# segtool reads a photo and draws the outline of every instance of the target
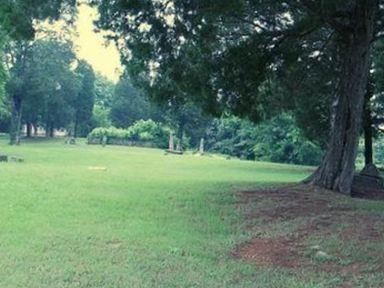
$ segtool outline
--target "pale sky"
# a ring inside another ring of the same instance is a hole
[[[51,23],[47,21],[41,23],[36,24],[44,29],[53,30],[63,37],[71,39],[74,44],[76,53],[78,58],[86,60],[95,70],[112,81],[116,83],[122,73],[123,69],[120,63],[120,58],[119,53],[114,43],[112,41],[108,46],[104,37],[107,33],[101,32],[96,33],[93,22],[98,19],[98,13],[96,9],[82,3],[78,8],[77,20],[75,24],[75,28],[67,26],[66,22],[61,20]],[[44,35],[43,31],[40,35]]]
[[[93,21],[97,19],[97,10],[88,6],[83,4],[78,7],[78,19],[76,25],[76,29],[79,36],[73,39],[75,46],[77,46],[76,52],[78,57],[85,60],[93,66],[94,70],[99,72],[116,83],[121,74],[122,68],[120,62],[119,53],[113,42],[106,47],[105,39],[103,37],[103,33],[95,33],[94,28]]]

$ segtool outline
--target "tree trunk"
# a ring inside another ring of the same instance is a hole
[[[26,134],[27,138],[31,138],[32,136],[32,125],[29,121],[26,125]]]
[[[20,143],[20,132],[21,128],[22,108],[22,98],[16,95],[12,97],[12,113],[11,117],[10,138],[10,145],[19,145]]]
[[[48,138],[53,138],[54,136],[54,127],[53,123],[48,123],[46,126],[45,136]]]
[[[343,56],[342,67],[339,86],[333,106],[330,139],[327,152],[322,164],[312,177],[312,184],[328,189],[331,189],[346,194],[350,194],[355,170],[355,162],[357,154],[358,143],[361,127],[364,99],[366,92],[367,82],[370,68],[371,44],[373,40],[375,20],[376,5],[376,1],[372,0],[358,0],[352,16],[350,27],[352,31],[345,31],[342,35],[341,49],[340,50]]]
[[[38,136],[38,125],[36,124],[32,124],[34,132],[34,135],[35,137]]]
[[[49,133],[49,137],[52,138],[54,137],[54,127],[53,124],[50,128]]]
[[[73,134],[74,138],[77,138],[78,136],[78,128],[79,124],[78,126],[79,120],[78,122],[78,117],[76,114],[74,126],[74,130]]]
[[[368,82],[366,96],[365,95],[364,112],[363,122],[364,132],[364,144],[365,148],[364,152],[365,160],[365,164],[366,166],[372,164],[373,164],[373,127],[371,103],[371,100],[373,96],[374,92],[374,88],[371,78]]]

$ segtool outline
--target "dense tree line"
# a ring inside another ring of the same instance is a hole
[[[10,42],[7,46],[5,52],[8,57],[9,79],[6,84],[6,90],[11,109],[10,133],[11,137],[11,144],[18,144],[20,140],[21,125],[25,124],[27,128],[27,136],[31,136],[32,127],[40,126],[45,128],[47,135],[52,137],[55,129],[65,128],[70,131],[76,136],[86,136],[92,128],[91,120],[95,97],[95,78],[93,70],[85,61],[76,59],[71,42],[50,37],[34,41],[19,40]]]

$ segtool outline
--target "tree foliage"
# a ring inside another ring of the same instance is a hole
[[[10,78],[7,84],[9,102],[13,105],[12,110],[11,141],[16,143],[21,123],[25,123],[28,127],[27,132],[30,137],[31,127],[41,126],[45,128],[48,135],[53,136],[53,130],[65,128],[77,136],[87,136],[93,127],[92,120],[95,97],[95,75],[91,66],[83,60],[77,60],[73,51],[73,44],[69,41],[49,35],[35,41],[28,41],[24,40],[12,41],[8,44],[7,54],[10,59]]]
[[[71,68],[76,59],[72,49],[72,44],[69,42],[63,42],[53,39],[34,42],[32,53],[30,70],[26,70],[25,74],[31,76],[26,78],[25,87],[29,87],[24,92],[28,102],[25,102],[25,107],[36,107],[37,104],[40,109],[31,109],[35,119],[46,128],[46,130],[52,134],[53,129],[58,129],[66,127],[71,123],[74,118],[75,109],[74,104],[79,90],[81,86],[80,80]]]
[[[78,92],[74,100],[73,106],[75,111],[74,122],[74,135],[75,137],[79,136],[86,137],[92,128],[92,118],[95,100],[95,74],[92,67],[84,60],[80,60],[77,67],[75,71],[76,74],[79,79],[80,85]]]
[[[318,165],[321,161],[323,155],[323,151],[320,147],[303,136],[301,131],[297,126],[295,119],[289,114],[282,114],[260,124],[256,125],[252,122],[235,117],[226,117],[214,120],[207,132],[207,141],[206,148],[210,151],[230,155],[244,159],[285,163],[311,165]]]
[[[115,88],[112,100],[111,107],[111,120],[113,124],[117,127],[126,128],[133,125],[136,121],[141,120],[147,120],[151,118],[151,106],[147,97],[147,95],[136,89],[132,85],[130,80],[127,76],[123,76],[117,84]]]
[[[96,72],[95,77],[95,104],[106,109],[107,110],[111,108],[113,95],[114,94],[115,84],[99,73]]]
[[[14,39],[27,39],[31,40],[35,34],[35,29],[33,23],[34,20],[44,20],[48,18],[52,20],[57,20],[63,13],[71,20],[70,16],[74,16],[76,0],[2,0],[0,7],[0,17],[1,21],[0,28],[1,35]]]
[[[101,144],[105,137],[107,141],[107,144],[124,145],[128,145],[149,143],[153,145],[158,148],[166,148],[168,145],[168,139],[170,131],[167,127],[159,123],[157,123],[151,120],[139,120],[129,127],[125,129],[118,128],[114,127],[102,128],[103,127],[95,128],[88,136],[88,142],[93,143]]]

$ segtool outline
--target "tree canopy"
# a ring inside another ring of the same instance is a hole
[[[92,118],[95,101],[95,82],[96,78],[92,67],[84,60],[80,60],[77,65],[78,65],[75,71],[79,80],[80,84],[79,89],[74,100],[73,106],[75,111],[74,130],[74,137],[79,136],[86,137],[92,128]]]
[[[21,39],[31,39],[35,36],[35,31],[33,23],[34,20],[44,20],[48,18],[52,20],[58,19],[62,14],[66,14],[68,17],[74,15],[76,0],[48,0],[50,1],[42,0],[2,0],[0,7],[0,19],[2,19],[0,26],[1,36],[5,37]]]
[[[127,68],[133,78],[156,91],[163,91],[163,98],[175,97],[166,93],[177,85],[178,96],[192,99],[211,112],[217,113],[228,110],[242,117],[247,117],[255,121],[261,120],[272,95],[263,93],[266,81],[275,78],[285,87],[293,85],[289,100],[299,112],[307,107],[305,97],[316,89],[315,95],[320,93],[328,95],[320,105],[310,105],[314,108],[333,104],[327,154],[321,166],[313,178],[313,184],[347,193],[351,191],[366,85],[370,68],[372,43],[383,34],[383,2],[374,0],[280,1],[237,1],[232,0],[214,1],[199,0],[195,1],[120,1],[92,0],[93,4],[98,5],[100,13],[99,27],[112,31],[111,38],[116,40]]]

